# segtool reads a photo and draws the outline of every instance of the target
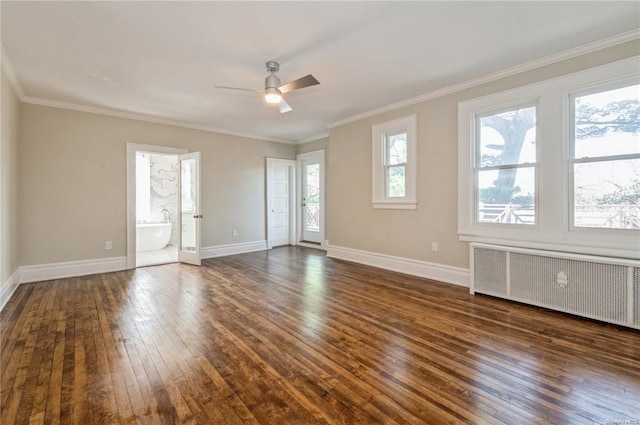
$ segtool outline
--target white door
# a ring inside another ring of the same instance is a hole
[[[314,244],[322,244],[323,234],[322,224],[323,222],[322,189],[321,185],[322,179],[322,173],[321,160],[315,156],[314,158],[302,159],[301,164],[302,175],[301,178],[302,185],[301,190],[301,210],[302,232],[301,242],[310,242]]]
[[[292,204],[293,198],[292,193],[293,177],[295,166],[295,161],[267,158],[268,178],[268,231],[268,249],[277,246],[286,245],[292,243],[293,223]]]
[[[180,229],[180,240],[178,254],[178,261],[196,265],[201,265],[200,243],[201,233],[201,219],[203,218],[200,207],[200,152],[194,152],[178,156],[180,164],[179,207],[180,215],[179,219]]]

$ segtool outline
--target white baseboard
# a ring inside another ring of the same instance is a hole
[[[469,287],[470,281],[470,273],[469,269],[405,258],[337,246],[328,245],[327,250],[327,256],[333,258],[345,260],[380,268],[448,283],[465,287]]]
[[[262,240],[260,241],[246,242],[242,243],[205,247],[201,248],[201,258],[205,259],[238,254],[266,250],[267,248],[267,240]]]
[[[317,244],[309,243],[302,241],[298,242],[298,244],[299,246],[309,248],[321,250],[326,250],[326,247],[321,244]]]
[[[0,292],[0,311],[2,311],[15,292],[18,287],[20,283],[20,273],[18,267],[14,272],[9,278],[6,282],[2,282],[1,286],[2,290]]]
[[[127,268],[126,257],[111,257],[111,258],[55,263],[20,267],[20,283],[26,283],[80,276],[102,273],[124,270]]]
[[[113,257],[108,258],[67,262],[25,266],[20,267],[18,272],[16,272],[15,287],[20,283],[26,283],[81,276],[124,270],[127,269],[127,257]],[[205,247],[201,249],[201,256],[203,259],[250,252],[258,251],[267,249],[266,240],[249,242],[235,244]],[[4,296],[8,289],[4,289],[2,293],[2,300],[4,303]]]

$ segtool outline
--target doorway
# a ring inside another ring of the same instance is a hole
[[[271,158],[267,158],[267,247],[270,249],[276,246],[289,245],[295,245],[297,242],[296,238],[295,213],[295,187],[296,161]]]
[[[321,150],[297,155],[299,189],[298,193],[299,205],[298,211],[299,223],[299,244],[305,246],[324,249],[325,247],[324,237],[325,233],[325,198],[324,189],[325,185],[324,154],[324,150]]]
[[[177,250],[179,241],[178,224],[178,160],[177,155],[142,151],[136,151],[136,166],[136,267],[176,262],[178,258]]]
[[[200,224],[202,216],[200,212],[200,152],[187,153],[186,149],[128,143],[127,148],[127,269],[174,262],[183,262],[200,265]]]

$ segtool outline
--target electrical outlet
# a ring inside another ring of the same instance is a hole
[[[235,229],[233,229],[231,233],[232,233],[232,237],[237,237],[237,230]]]
[[[432,242],[431,246],[431,250],[434,252],[437,252],[438,250],[438,243],[436,242]]]
[[[105,249],[110,250],[112,249],[112,241],[106,241],[105,245]]]

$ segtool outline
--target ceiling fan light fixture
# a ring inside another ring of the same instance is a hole
[[[280,93],[277,88],[267,88],[265,92],[265,101],[268,103],[273,104],[277,104],[281,102],[282,98],[281,94]]]

